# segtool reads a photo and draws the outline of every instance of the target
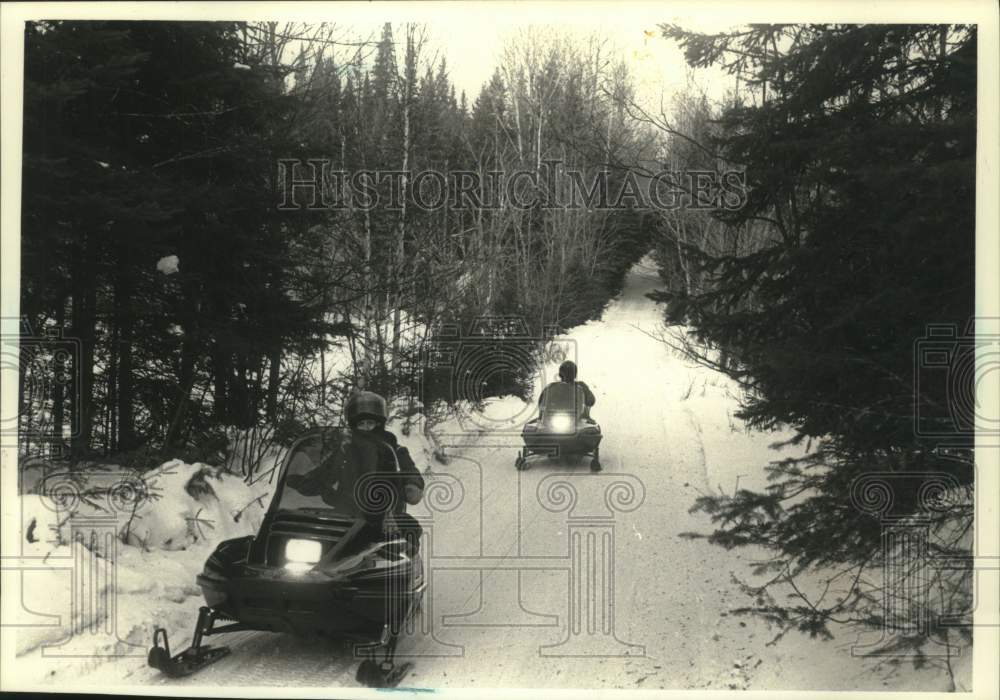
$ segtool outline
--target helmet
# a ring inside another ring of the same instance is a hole
[[[376,393],[368,391],[361,391],[352,395],[347,402],[345,409],[348,424],[354,428],[361,419],[368,418],[383,424],[387,421],[387,411],[385,399]]]
[[[560,365],[558,372],[560,379],[567,382],[574,381],[577,375],[577,366],[573,361],[567,360]]]

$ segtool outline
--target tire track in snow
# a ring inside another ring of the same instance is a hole
[[[698,462],[700,465],[700,473],[702,484],[706,492],[711,491],[706,453],[703,440],[701,425],[694,413],[689,407],[684,405],[683,410],[692,429],[691,433],[695,436],[695,442],[698,452]]]

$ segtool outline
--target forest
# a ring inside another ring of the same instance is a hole
[[[716,67],[732,80],[721,101],[691,87],[656,112],[638,100],[628,63],[597,35],[582,38],[535,26],[510,39],[479,95],[458,94],[422,25],[388,26],[372,38],[349,36],[333,25],[57,21],[28,24],[25,45],[21,283],[21,454],[149,466],[162,459],[214,460],[247,434],[261,445],[280,444],[307,426],[338,422],[345,397],[361,386],[384,393],[403,413],[446,411],[450,402],[513,394],[530,401],[534,370],[551,338],[600,315],[634,264],[651,251],[662,278],[664,349],[713,368],[740,384],[740,421],[758,432],[789,426],[807,455],[770,464],[768,490],[702,495],[693,505],[715,523],[709,540],[724,547],[759,546],[774,555],[760,569],[787,583],[808,568],[835,566],[856,583],[883,563],[878,519],[860,517],[853,486],[870,474],[934,475],[937,484],[932,555],[955,561],[971,551],[974,432],[986,425],[976,404],[975,247],[977,35],[974,25],[755,25],[711,35],[663,24],[657,40],[677,43],[692,70]],[[567,201],[572,180],[543,177],[553,161],[588,184],[602,174],[612,192],[665,171],[735,175],[745,186],[737,207],[603,207],[600,196],[577,207],[543,206],[548,199]],[[400,207],[285,207],[282,164],[314,159],[339,172],[402,172],[376,186],[386,202],[399,187]],[[535,203],[527,208],[502,193],[469,206],[416,207],[409,173],[534,172]],[[492,374],[468,396],[454,395],[454,368],[430,361],[440,341],[471,335],[485,355],[518,338],[530,359],[519,370]],[[766,587],[750,591],[773,622],[820,635],[835,617],[878,626],[886,613],[857,589],[829,606],[769,599]],[[942,590],[968,592],[970,570],[937,571]],[[926,501],[922,484],[898,498],[895,507],[912,516]],[[929,343],[939,351],[937,365],[920,353]]]
[[[55,437],[55,449],[72,458],[185,451],[213,454],[236,432],[252,429],[287,438],[308,424],[337,421],[344,397],[358,385],[429,404],[449,396],[447,372],[421,362],[442,324],[468,334],[478,319],[518,317],[534,351],[550,334],[596,316],[616,292],[626,271],[648,249],[653,220],[633,205],[616,210],[519,207],[504,199],[496,206],[419,208],[401,198],[402,207],[283,207],[284,164],[323,159],[342,172],[377,171],[535,171],[551,160],[587,179],[599,172],[613,184],[644,145],[623,107],[630,87],[626,68],[597,40],[583,47],[543,32],[513,41],[479,96],[456,95],[444,60],[433,62],[424,27],[384,28],[380,37],[347,41],[332,26],[220,23],[39,22],[26,29],[22,314],[33,334],[61,328],[70,351],[37,358],[38,375],[51,373],[68,381],[43,381],[22,365],[22,449],[52,449],[52,440],[31,441],[31,435]],[[524,376],[492,378],[481,393],[526,392]],[[350,367],[323,367],[330,353],[349,354]],[[390,197],[388,181],[376,193]]]

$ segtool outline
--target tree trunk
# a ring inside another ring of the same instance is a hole
[[[691,281],[689,267],[686,261],[687,250],[682,246],[687,246],[687,240],[685,228],[683,220],[683,215],[677,217],[675,229],[675,240],[679,264],[684,276],[684,290],[689,296],[691,292]]]
[[[116,375],[117,393],[116,409],[117,417],[116,425],[118,438],[115,449],[128,450],[135,448],[135,433],[133,403],[134,393],[132,370],[132,348],[134,320],[131,307],[131,300],[133,292],[133,283],[129,268],[131,261],[127,260],[120,261],[116,283],[115,296],[117,337],[117,350],[118,362]]]
[[[364,330],[361,362],[370,370],[371,365],[370,356],[372,344],[372,327],[374,320],[374,308],[372,288],[372,231],[370,211],[370,207],[364,207],[364,224],[365,228],[364,241],[364,263],[362,284],[364,291],[364,308],[362,316],[362,323]],[[362,151],[362,170],[367,169],[364,145]],[[362,381],[367,382],[367,372]]]
[[[179,322],[182,328],[181,353],[177,391],[170,421],[164,439],[164,447],[168,448],[177,446],[187,414],[190,402],[190,397],[195,381],[196,362],[201,343],[201,336],[199,318],[201,311],[199,300],[201,291],[193,278],[183,277],[181,281],[183,298],[184,302],[180,312]]]
[[[410,125],[413,84],[418,58],[413,36],[414,26],[408,24],[406,32],[406,55],[404,63],[404,74],[402,98],[403,116],[403,141],[402,148],[401,209],[399,215],[394,259],[393,282],[394,299],[393,304],[393,331],[391,364],[394,373],[399,370],[401,338],[402,279],[405,267],[404,256],[406,208],[409,160],[411,145]]]
[[[269,366],[268,387],[266,413],[268,418],[273,421],[277,418],[280,377],[281,349],[280,345],[275,345],[268,356]]]
[[[252,393],[250,389],[248,365],[246,355],[241,352],[236,352],[236,372],[232,384],[234,403],[237,411],[236,420],[237,425],[244,428],[250,427],[250,415],[252,411]]]
[[[541,172],[540,168],[542,151],[542,133],[544,108],[540,105],[536,133],[536,174],[541,184]]]
[[[211,355],[212,359],[212,370],[214,387],[213,406],[215,421],[221,424],[228,424],[230,418],[228,395],[229,362],[226,355],[217,342],[212,345]]]
[[[321,378],[320,389],[320,403],[321,407],[326,407],[326,395],[327,375],[325,361],[326,352],[324,343],[324,347],[320,353]],[[327,339],[324,336],[324,341]]]
[[[171,421],[164,439],[164,446],[169,448],[174,446],[187,413],[190,396],[195,380],[195,333],[193,328],[185,328],[181,354],[181,365],[176,399]]]
[[[949,28],[947,24],[940,28],[938,52],[938,59],[942,67],[947,60],[947,37]],[[943,121],[947,118],[947,100],[943,93],[939,99],[939,119]]]
[[[393,281],[393,289],[394,293],[393,310],[392,366],[394,371],[398,369],[398,365],[401,341],[400,337],[402,296],[401,287],[404,265],[407,172],[409,165],[410,137],[410,121],[409,76],[407,71],[407,78],[404,84],[402,170],[404,174],[401,179],[401,208],[398,222],[394,260]],[[408,52],[412,50],[408,36]]]
[[[517,134],[517,145],[518,149],[519,163],[524,163],[524,152],[522,130],[520,110],[520,98],[518,90],[520,86],[519,84],[513,86],[512,94],[516,128]]]
[[[117,381],[119,362],[119,351],[118,347],[120,331],[116,313],[112,321],[111,336],[108,349],[108,357],[107,370],[104,375],[106,390],[104,403],[103,454],[106,455],[115,449],[116,439],[117,413]],[[117,305],[117,299],[113,302]]]
[[[93,369],[95,356],[96,288],[96,277],[93,258],[93,243],[87,234],[82,234],[81,251],[80,257],[74,269],[74,278],[72,308],[74,337],[80,342],[80,366],[75,374],[78,379],[75,388],[73,404],[74,422],[77,432],[72,441],[72,453],[74,461],[84,457],[90,452],[93,427]]]
[[[55,379],[52,383],[52,433],[58,445],[62,446],[65,422],[64,412],[65,396],[65,386],[61,379],[67,376],[69,370],[66,368],[63,355],[58,353],[54,359],[54,369]],[[56,307],[56,319],[57,327],[61,332],[65,327],[65,299],[60,292]],[[20,396],[24,396],[22,384]],[[23,366],[21,374],[23,380]]]

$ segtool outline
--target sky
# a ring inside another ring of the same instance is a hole
[[[697,31],[718,32],[735,25],[711,15],[678,15],[661,5],[645,4],[624,6],[581,3],[560,5],[556,11],[545,12],[538,6],[532,6],[531,11],[498,13],[494,8],[511,9],[510,5],[448,5],[453,11],[409,18],[396,14],[375,20],[370,10],[363,22],[352,22],[350,16],[338,18],[337,25],[350,35],[379,37],[383,21],[391,21],[400,41],[402,25],[409,19],[425,24],[428,32],[427,55],[444,56],[457,94],[464,90],[471,105],[499,62],[505,42],[531,24],[542,25],[583,37],[592,34],[607,39],[627,62],[637,92],[637,102],[647,109],[659,110],[661,97],[668,106],[672,93],[683,90],[690,80],[696,88],[716,100],[734,85],[734,79],[715,69],[691,70],[684,61],[682,51],[673,41],[664,38],[657,24],[674,23]]]
[[[690,77],[712,97],[719,97],[733,82],[717,71],[690,71],[683,59],[683,53],[673,41],[663,38],[656,24],[671,21],[669,17],[657,21],[651,18],[624,16],[609,19],[602,23],[582,21],[553,26],[583,35],[594,32],[616,45],[632,72],[640,102],[658,103],[661,94],[667,95],[683,87]],[[494,17],[466,23],[462,32],[454,32],[446,25],[429,24],[433,44],[438,42],[446,57],[456,91],[465,90],[471,103],[498,63],[505,42],[526,24],[515,21],[497,21]]]
[[[682,52],[673,41],[664,39],[655,24],[628,24],[624,22],[612,26],[582,25],[576,29],[581,32],[596,31],[616,46],[632,72],[640,102],[656,104],[661,96],[684,88],[687,80],[691,79],[712,97],[721,97],[722,92],[733,83],[716,71],[691,71],[684,62]],[[510,35],[516,33],[517,26],[497,31],[483,31],[444,38],[441,43],[457,90],[466,90],[471,102],[478,93],[482,83],[488,80],[499,60],[503,45]]]

